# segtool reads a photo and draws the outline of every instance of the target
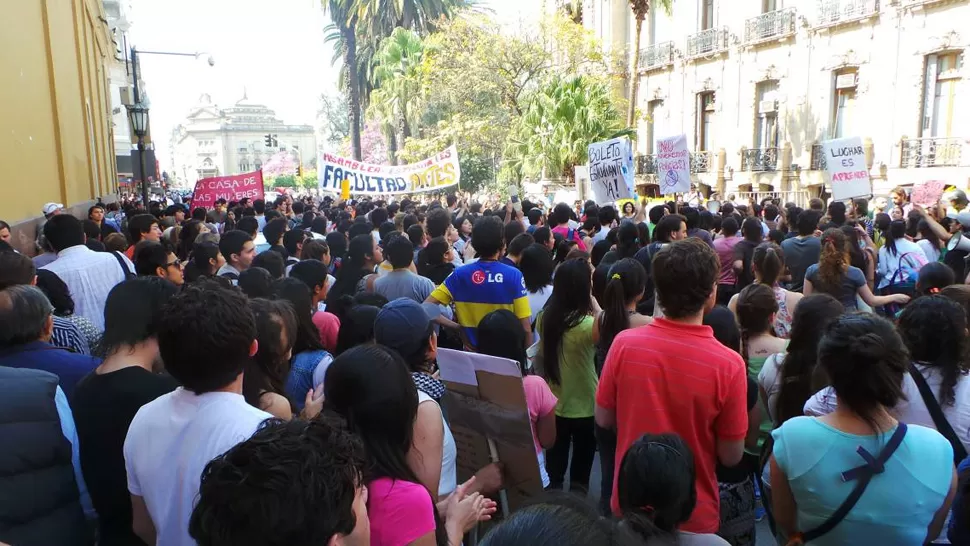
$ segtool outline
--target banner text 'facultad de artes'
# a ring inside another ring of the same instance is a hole
[[[247,197],[252,200],[264,198],[264,191],[262,171],[257,171],[235,175],[199,179],[193,192],[192,207],[199,207],[212,208],[217,200],[221,198],[225,199],[229,202],[240,200]]]
[[[393,194],[405,194],[436,190],[459,184],[460,170],[457,148],[453,145],[440,153],[417,163],[395,166],[369,164],[325,153],[321,153],[319,165],[319,182],[321,190],[340,194],[342,180],[349,180],[351,193],[360,195]]]

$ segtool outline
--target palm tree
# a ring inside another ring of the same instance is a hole
[[[337,51],[342,55],[347,76],[346,81],[348,98],[351,145],[352,152],[354,159],[360,161],[362,157],[361,136],[361,97],[359,83],[357,52],[357,33],[358,16],[356,8],[357,0],[321,0],[324,12],[328,13],[338,31],[340,38]]]
[[[382,99],[388,103],[383,112],[392,114],[394,123],[397,127],[396,148],[403,149],[407,140],[410,136],[410,103],[417,99],[421,88],[419,69],[423,57],[424,47],[421,39],[416,32],[398,27],[382,43],[375,57],[372,83],[380,88]],[[392,144],[389,139],[389,149]]]
[[[629,0],[630,6],[634,14],[636,23],[635,28],[633,59],[631,70],[631,85],[630,98],[628,107],[627,122],[628,126],[633,127],[635,122],[635,115],[639,82],[639,70],[640,44],[643,24],[647,16],[650,9],[650,0]],[[672,13],[672,6],[673,0],[657,0],[661,6],[668,15]]]

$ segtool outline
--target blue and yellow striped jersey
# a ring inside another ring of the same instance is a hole
[[[531,314],[527,292],[521,272],[515,267],[495,261],[479,261],[458,268],[439,286],[432,292],[431,297],[444,304],[454,303],[457,321],[464,329],[470,343],[477,346],[477,326],[488,313],[502,309],[510,310],[519,318],[530,318]]]

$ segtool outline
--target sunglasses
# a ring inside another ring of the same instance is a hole
[[[183,263],[180,259],[176,259],[175,261],[166,264],[166,268],[171,267],[176,267],[181,268],[181,267]]]

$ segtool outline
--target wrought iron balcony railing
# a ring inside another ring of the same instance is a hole
[[[965,152],[966,143],[965,139],[957,138],[929,138],[906,139],[901,141],[900,168],[952,167],[968,165],[968,156]]]
[[[714,162],[714,157],[713,152],[707,151],[690,152],[690,167],[691,173],[699,174],[700,173],[710,173]]]
[[[727,50],[729,46],[729,32],[726,26],[722,28],[713,28],[689,35],[687,39],[686,52],[687,58],[694,58],[709,55],[713,55]]]
[[[636,157],[636,175],[647,175],[656,174],[656,156],[653,154],[649,154],[645,155],[640,155]]]
[[[785,38],[794,34],[796,30],[796,15],[795,8],[785,8],[780,10],[771,11],[755,17],[747,19],[745,23],[745,44],[751,45],[777,39]]]
[[[638,69],[641,71],[651,70],[670,65],[674,62],[674,42],[668,41],[653,45],[641,50],[640,55]]]
[[[774,147],[772,148],[762,148],[746,149],[742,151],[742,158],[741,171],[750,172],[772,172],[776,171],[778,166],[779,148]]]
[[[812,146],[811,157],[811,165],[810,169],[815,171],[824,170],[827,168],[827,162],[821,144],[816,144]]]
[[[818,0],[818,14],[816,22],[816,28],[830,27],[855,21],[863,20],[879,13],[879,0]]]

